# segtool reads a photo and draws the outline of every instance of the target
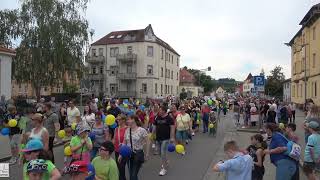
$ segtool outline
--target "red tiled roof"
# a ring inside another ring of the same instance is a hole
[[[150,25],[145,28],[146,29],[131,30],[119,31],[115,31],[111,32],[105,36],[93,43],[91,44],[94,45],[100,45],[117,44],[133,42],[150,42],[146,40],[145,39],[145,33],[148,28],[152,28],[151,25]],[[179,55],[170,45],[156,36],[156,43],[157,43],[171,51],[176,54]],[[128,36],[134,37],[134,39],[128,40],[127,40],[124,38]],[[109,38],[112,37],[113,35],[113,38]],[[119,38],[117,37],[120,36]]]
[[[251,73],[249,73],[249,74],[245,80],[245,81],[249,80],[251,82],[253,79],[253,77]]]
[[[194,75],[190,73],[190,72],[185,69],[180,69],[180,82],[183,83],[195,83],[196,80],[195,79]]]
[[[0,46],[0,52],[9,53],[15,55],[16,51],[14,49],[10,49],[2,46]]]

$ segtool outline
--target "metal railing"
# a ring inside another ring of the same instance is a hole
[[[128,53],[124,54],[118,54],[116,58],[118,60],[123,62],[127,62],[136,61],[137,59],[137,54],[131,53]]]
[[[118,79],[127,80],[132,80],[137,78],[137,73],[118,73],[117,76]]]
[[[92,57],[87,57],[86,60],[87,63],[101,63],[105,61],[105,57],[103,56],[90,56]]]

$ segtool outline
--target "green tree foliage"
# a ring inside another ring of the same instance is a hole
[[[267,95],[272,96],[279,98],[283,96],[283,88],[282,84],[285,79],[284,73],[282,71],[283,68],[281,66],[277,66],[272,70],[271,69],[270,74],[271,75],[267,76],[267,79],[265,89]]]
[[[39,99],[41,86],[52,86],[60,83],[66,73],[72,76],[76,76],[81,79],[84,55],[84,47],[88,47],[88,23],[83,15],[86,10],[88,0],[21,0],[21,8],[13,10],[4,10],[0,11],[0,43],[4,44],[8,46],[12,46],[14,42],[20,42],[16,49],[16,57],[13,63],[14,70],[13,75],[18,82],[30,82],[35,90]]]

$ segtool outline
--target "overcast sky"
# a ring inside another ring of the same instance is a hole
[[[214,78],[230,77],[239,80],[244,80],[250,71],[254,75],[260,73],[262,67],[268,75],[270,70],[277,65],[281,65],[284,69],[286,77],[290,77],[290,49],[283,44],[289,41],[301,27],[297,25],[313,4],[320,3],[320,0],[269,0],[265,1],[257,0],[91,0],[86,15],[91,28],[95,30],[93,41],[97,40],[111,31],[119,30],[140,29],[144,28],[149,24],[151,24],[156,35],[171,45],[181,56],[181,66],[185,66],[202,69],[211,66],[213,71],[208,73]],[[1,0],[0,9],[9,8],[11,9],[19,6],[18,0]]]

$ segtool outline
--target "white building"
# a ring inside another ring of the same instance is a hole
[[[92,44],[90,50],[89,54],[86,60],[89,68],[89,72],[88,77],[92,83],[90,88],[96,95],[101,94],[111,97],[119,97],[123,98],[134,97],[140,98],[155,97],[173,95],[177,96],[179,89],[179,61],[180,55],[168,44],[155,35],[151,26],[151,24],[144,29],[135,30],[117,31],[112,32]]]
[[[245,80],[244,79],[243,88],[243,94],[247,94],[251,92],[252,90],[253,89],[254,89],[253,77],[251,73],[249,73],[249,74]]]
[[[221,87],[220,87],[216,90],[215,95],[217,98],[223,98],[225,94],[225,90]]]
[[[286,102],[291,102],[291,79],[288,79],[284,81],[283,84],[283,101]]]
[[[10,99],[11,97],[11,83],[12,65],[12,59],[15,55],[15,51],[14,50],[3,47],[0,46],[0,95],[5,95],[6,99]]]

